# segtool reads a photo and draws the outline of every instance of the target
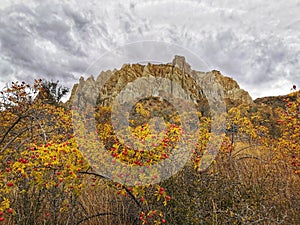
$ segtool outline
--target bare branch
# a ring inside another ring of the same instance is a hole
[[[20,122],[22,118],[25,118],[21,116],[18,117],[18,118],[12,125],[5,133],[1,139],[0,142],[0,144],[2,144],[4,140],[11,130]]]

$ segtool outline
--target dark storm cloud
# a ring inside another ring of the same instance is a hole
[[[289,0],[279,0],[275,3],[270,0],[263,2],[238,0],[220,1],[214,0],[209,3],[202,1],[174,1],[168,0],[156,1],[146,0],[141,2],[136,0],[120,1],[81,1],[77,0],[61,1],[56,0],[34,1],[27,0],[14,3],[6,3],[7,7],[0,9],[0,48],[1,84],[16,79],[24,79],[31,82],[33,78],[41,77],[49,79],[59,80],[70,87],[77,81],[81,75],[89,75],[87,69],[92,64],[95,77],[102,69],[108,69],[110,64],[119,67],[122,62],[113,62],[115,58],[109,59],[100,58],[103,54],[127,43],[149,40],[161,41],[180,46],[193,52],[209,65],[209,69],[218,69],[224,74],[232,77],[254,97],[283,93],[293,83],[300,80],[299,46],[299,14],[300,6],[297,1]],[[165,54],[158,51],[155,60],[165,60]],[[133,49],[132,53],[138,55],[151,50]],[[200,69],[197,64],[191,63],[193,68]],[[269,90],[263,88],[269,86]]]
[[[3,29],[0,30],[1,44],[1,56],[9,61],[14,71],[13,75],[16,79],[24,79],[29,81],[39,76],[51,79],[58,79],[66,82],[69,81],[76,82],[74,75],[82,73],[87,67],[86,53],[84,53],[77,34],[81,32],[81,28],[88,22],[82,15],[76,14],[67,6],[62,7],[60,4],[54,4],[50,3],[41,4],[32,9],[23,3],[13,6],[1,11],[1,20],[0,25]],[[3,76],[13,76],[10,74],[5,72],[1,79],[4,80]]]

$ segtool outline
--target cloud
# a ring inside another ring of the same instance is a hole
[[[142,2],[136,0],[126,1],[81,1],[77,0],[63,1],[54,1],[46,0],[42,2],[33,1],[9,3],[5,1],[5,6],[0,7],[0,44],[0,80],[2,84],[17,79],[29,81],[37,77],[41,77],[60,81],[69,87],[78,80],[81,75],[87,76],[86,70],[104,54],[119,46],[138,41],[151,40],[162,41],[189,49],[209,65],[209,69],[218,69],[224,74],[232,77],[254,97],[287,93],[291,89],[287,85],[299,82],[300,74],[299,54],[300,48],[299,35],[300,20],[298,14],[300,3],[292,0],[274,2],[270,0],[264,2],[238,0],[220,1],[216,0],[208,2],[200,1],[176,1],[166,0],[162,1],[146,0]],[[158,50],[156,59],[165,58]],[[96,72],[100,73],[103,68],[94,66]],[[191,65],[197,69],[198,65]]]

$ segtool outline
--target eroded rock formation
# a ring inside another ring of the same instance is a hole
[[[223,76],[220,72],[215,70],[208,72],[195,71],[191,67],[185,60],[184,56],[175,56],[172,63],[164,64],[150,64],[145,65],[137,64],[124,64],[121,69],[117,69],[101,72],[96,79],[92,76],[85,80],[81,78],[78,85],[76,84],[72,91],[71,97],[68,104],[72,103],[78,106],[83,106],[88,103],[106,106],[110,105],[113,101],[117,101],[121,104],[126,104],[130,101],[136,101],[148,96],[167,98],[173,98],[176,104],[180,104],[181,100],[192,101],[201,113],[205,113],[211,109],[220,107],[224,103],[227,108],[244,103],[249,104],[253,104],[253,100],[248,93],[240,88],[236,81],[231,78]],[[75,88],[77,93],[75,96]]]

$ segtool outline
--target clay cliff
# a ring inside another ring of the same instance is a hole
[[[96,100],[96,104],[106,106],[110,105],[113,100],[117,100],[121,104],[126,104],[129,100],[138,99],[149,96],[157,97],[158,96],[168,99],[172,95],[175,99],[179,99],[178,104],[180,104],[180,99],[194,102],[197,108],[204,114],[208,111],[214,108],[216,109],[225,103],[227,109],[242,103],[253,105],[253,101],[248,92],[240,88],[236,81],[229,77],[223,76],[219,71],[215,70],[208,72],[197,71],[192,69],[183,56],[175,56],[171,63],[163,64],[150,64],[145,65],[137,64],[125,64],[119,69],[110,70],[101,72],[96,79],[92,75],[85,81],[82,77],[77,84],[74,85],[68,105],[72,102],[81,105],[87,102]],[[75,95],[76,91],[81,94]]]

